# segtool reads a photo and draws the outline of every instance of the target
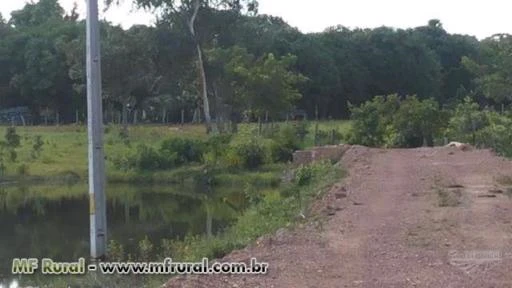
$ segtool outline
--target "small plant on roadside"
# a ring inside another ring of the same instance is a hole
[[[462,192],[458,189],[452,190],[454,189],[446,189],[438,187],[435,188],[438,198],[438,205],[441,207],[455,207],[459,205],[460,203],[460,197],[462,196]]]

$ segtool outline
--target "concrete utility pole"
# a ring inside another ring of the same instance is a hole
[[[101,75],[100,46],[98,12],[98,0],[87,0],[87,15],[86,26],[87,42],[86,47],[87,53],[86,57],[87,65],[87,93],[88,115],[88,143],[89,165],[89,183],[90,215],[90,252],[92,260],[103,260],[106,256],[106,242],[107,238],[106,215],[105,176],[103,144],[103,129]]]

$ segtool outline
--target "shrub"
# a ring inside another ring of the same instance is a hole
[[[229,145],[232,139],[232,135],[230,134],[216,134],[218,135],[211,136],[207,141],[205,145],[208,152],[206,152],[208,158],[208,162],[217,162],[217,159],[221,158],[226,152],[226,149]],[[202,156],[205,157],[205,155]]]
[[[349,142],[355,144],[359,144],[367,146],[381,146],[385,144],[386,137],[386,133],[389,129],[388,127],[392,122],[392,115],[398,110],[399,104],[399,99],[397,95],[391,95],[386,97],[382,96],[376,96],[371,101],[367,101],[358,107],[354,106],[350,104],[349,107],[353,124],[350,134]]]
[[[140,170],[156,170],[160,168],[160,164],[161,160],[160,156],[154,148],[142,144],[137,147],[137,151],[132,160],[133,166]]]
[[[309,131],[308,126],[309,128],[309,123],[306,121],[299,121],[294,124],[296,134],[301,142],[303,142],[305,139]]]
[[[176,165],[180,165],[192,162],[199,162],[202,160],[202,156],[205,150],[205,143],[199,140],[182,138],[170,138],[163,141],[160,147],[160,154],[165,158],[175,158]]]
[[[265,148],[261,141],[256,138],[251,137],[251,138],[246,139],[230,145],[229,150],[227,154],[228,166],[235,168],[240,167],[251,169],[255,169],[264,164],[266,156]]]
[[[293,160],[293,155],[294,149],[291,149],[285,145],[276,141],[272,141],[270,145],[270,155],[272,162],[288,162]]]
[[[326,131],[322,130],[317,131],[315,138],[316,145],[332,145],[339,144],[343,137],[342,133],[334,129]]]
[[[12,148],[13,149],[19,147],[21,142],[20,141],[20,137],[16,132],[16,128],[14,127],[8,127],[6,131],[5,138],[5,143],[8,148]]]
[[[121,127],[121,129],[119,131],[119,137],[126,146],[130,146],[130,142],[128,128],[126,127]]]
[[[279,128],[278,132],[274,134],[273,140],[270,144],[270,155],[272,162],[287,162],[293,160],[293,152],[300,149],[301,144],[304,139],[305,135],[302,130],[304,126],[300,125],[284,125]]]
[[[512,157],[512,119],[502,115],[494,111],[485,111],[484,113],[486,122],[489,124],[476,132],[475,138],[478,145],[485,147],[489,147],[496,151],[498,154],[509,157]]]
[[[20,164],[22,165],[19,165],[16,169],[17,174],[21,176],[25,176],[29,174],[29,169],[28,165],[24,164]]]
[[[480,109],[478,104],[474,102],[470,97],[466,97],[463,102],[457,105],[449,121],[446,131],[446,136],[456,141],[470,143],[477,146],[477,132],[488,125],[489,125],[488,120],[484,112]]]
[[[444,115],[441,111],[437,102],[431,99],[421,100],[414,96],[407,96],[401,101],[397,95],[390,95],[386,97],[380,96],[375,97],[372,101],[368,101],[364,103],[359,107],[350,106],[351,116],[353,123],[349,142],[369,146],[414,147],[418,147],[424,144],[433,145],[434,139],[440,132],[442,127]]]
[[[314,175],[313,166],[309,165],[306,166],[302,165],[296,170],[295,179],[295,180],[298,186],[304,186],[310,183]]]
[[[34,142],[33,147],[32,145],[33,150],[31,154],[34,159],[40,156],[44,142],[42,139],[41,135],[36,135],[34,138]]]
[[[432,99],[419,100],[416,96],[408,96],[403,100],[401,101],[398,109],[393,117],[392,126],[396,132],[395,138],[389,139],[395,143],[389,143],[393,146],[404,147],[419,147],[426,143],[429,146],[433,146],[433,142],[434,136],[438,135],[443,123],[438,103]]]

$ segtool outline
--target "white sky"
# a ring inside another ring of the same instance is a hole
[[[512,18],[509,13],[512,9],[512,1],[504,0],[432,0],[426,1],[408,0],[270,0],[260,0],[260,14],[269,14],[282,17],[291,25],[297,27],[304,32],[318,32],[323,30],[327,27],[339,24],[349,27],[374,28],[382,25],[399,28],[406,28],[424,25],[432,18],[440,19],[447,32],[474,35],[481,39],[496,33],[512,33]],[[130,0],[124,0],[125,4],[120,7],[114,7],[101,16],[114,23],[119,23],[126,27],[136,24],[150,24],[154,18],[152,14],[134,10]],[[5,18],[9,18],[10,11],[22,8],[27,0],[0,0],[0,11]],[[85,0],[59,0],[61,5],[69,11],[75,1],[79,4],[81,16],[84,12]]]

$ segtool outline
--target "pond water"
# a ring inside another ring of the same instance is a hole
[[[36,186],[12,186],[0,187],[0,287],[9,287],[7,283],[12,280],[11,267],[13,258],[52,258],[59,261],[75,261],[80,257],[89,258],[89,223],[87,185],[81,184],[69,186],[40,185]],[[244,198],[237,187],[222,187],[206,193],[195,185],[143,186],[109,184],[107,188],[108,208],[107,207],[108,238],[124,245],[127,252],[137,247],[139,241],[147,237],[154,243],[158,245],[162,239],[174,239],[190,234],[214,233],[230,225],[243,210]]]

